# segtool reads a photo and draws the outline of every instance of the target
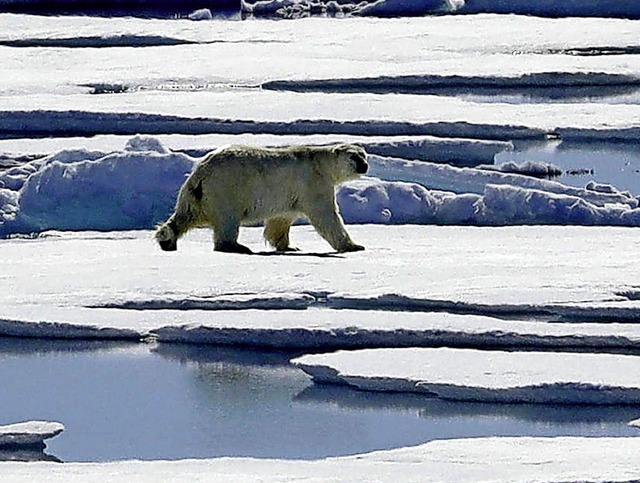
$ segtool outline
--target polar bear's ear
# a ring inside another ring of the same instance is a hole
[[[338,154],[342,152],[346,151],[347,145],[345,144],[336,144],[331,148],[331,152],[334,154]]]

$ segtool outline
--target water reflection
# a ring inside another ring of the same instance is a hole
[[[128,341],[89,340],[57,339],[35,339],[12,337],[0,337],[0,358],[12,355],[43,355],[53,353],[65,353],[93,352],[98,351],[102,352],[111,351],[117,349],[124,349],[139,345],[133,342]]]
[[[516,104],[586,103],[619,104],[640,104],[640,90],[637,85],[609,85],[605,86],[591,85],[578,86],[574,85],[561,86],[556,85],[547,87],[502,87],[468,88],[464,89],[456,88],[448,88],[440,89],[436,92],[419,92],[423,94],[434,94],[456,96],[469,102],[489,104],[497,103]]]
[[[637,430],[627,426],[627,422],[640,416],[637,408],[583,408],[455,403],[426,398],[418,395],[365,393],[347,388],[313,385],[305,374],[287,362],[298,353],[172,344],[116,344],[0,339],[0,424],[33,419],[62,421],[66,427],[64,434],[48,442],[49,451],[65,461],[103,461],[123,459],[166,459],[241,456],[312,459],[413,445],[440,438],[504,435],[539,435],[637,436]]]
[[[297,402],[333,404],[345,409],[368,410],[392,410],[396,409],[416,411],[423,418],[455,418],[459,417],[498,418],[510,418],[514,420],[528,421],[550,425],[596,425],[601,428],[608,424],[618,425],[622,421],[629,421],[640,412],[639,407],[629,406],[550,405],[528,404],[500,404],[460,402],[443,400],[433,397],[426,397],[420,394],[384,393],[376,393],[354,390],[348,387],[317,384],[307,388],[296,397]]]
[[[60,459],[53,455],[48,454],[44,452],[44,448],[0,448],[0,462],[36,462],[40,461],[49,462],[62,462]]]

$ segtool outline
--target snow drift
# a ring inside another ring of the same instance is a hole
[[[557,182],[513,174],[469,168],[458,168],[442,164],[371,155],[371,177],[341,185],[336,196],[346,223],[417,224],[459,224],[489,226],[521,224],[554,224],[640,226],[640,211],[636,198],[609,185],[590,183],[584,188],[570,187]],[[67,150],[0,172],[0,236],[49,230],[102,230],[147,229],[166,218],[173,208],[178,190],[199,159],[170,150],[154,137],[138,136],[130,139],[122,151],[108,153],[83,149]]]

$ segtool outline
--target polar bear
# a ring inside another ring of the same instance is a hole
[[[334,187],[343,182],[357,178],[368,171],[367,154],[363,148],[350,144],[336,144],[327,146],[304,145],[273,148],[242,146],[223,147],[207,155],[197,166],[180,189],[174,213],[156,230],[155,237],[162,250],[173,251],[177,249],[177,240],[192,228],[206,226],[213,229],[215,251],[251,254],[251,250],[238,242],[239,227],[244,224],[253,224],[264,221],[264,239],[279,252],[297,250],[290,246],[289,233],[291,225],[300,217],[306,217],[320,235],[338,252],[364,251],[363,246],[354,243],[348,234],[338,212]]]

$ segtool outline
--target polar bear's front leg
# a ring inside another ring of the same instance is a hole
[[[231,253],[250,254],[254,253],[249,248],[237,242],[240,224],[234,217],[220,217],[220,219],[213,223],[214,239],[214,250],[217,251]]]
[[[360,251],[365,249],[362,245],[358,245],[352,240],[347,232],[340,215],[338,214],[335,202],[331,203],[324,201],[313,206],[305,213],[311,223],[319,234],[338,252],[345,252]]]

